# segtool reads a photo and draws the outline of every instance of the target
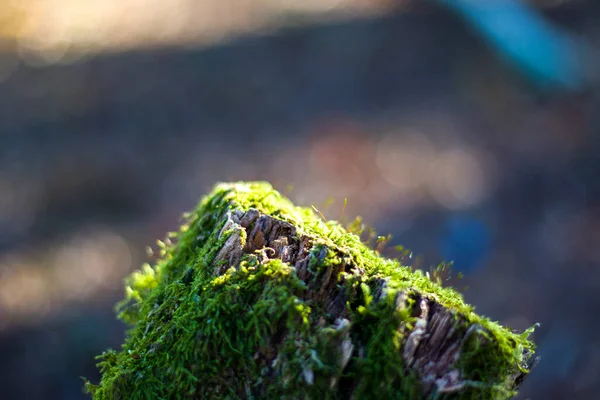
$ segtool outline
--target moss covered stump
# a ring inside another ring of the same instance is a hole
[[[297,207],[266,183],[218,184],[185,219],[182,229],[161,245],[161,258],[154,266],[146,265],[126,280],[126,297],[117,307],[119,317],[131,326],[121,351],[109,350],[100,356],[101,381],[97,386],[87,381],[86,390],[96,399],[403,399],[510,399],[536,360],[528,337],[532,330],[518,334],[474,313],[454,289],[440,287],[421,273],[380,256],[336,222],[325,222],[309,209]]]

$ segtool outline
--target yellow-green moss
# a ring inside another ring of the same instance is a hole
[[[387,398],[410,399],[419,397],[419,378],[405,369],[400,354],[404,331],[399,326],[410,327],[414,319],[407,310],[398,310],[394,304],[395,294],[401,291],[414,291],[427,296],[462,316],[465,328],[474,323],[482,327],[482,335],[472,335],[456,365],[471,388],[458,395],[447,394],[438,398],[508,398],[513,394],[511,378],[523,364],[524,350],[533,351],[534,345],[526,339],[530,332],[516,334],[475,313],[456,291],[433,283],[423,274],[381,257],[362,243],[359,237],[346,231],[336,221],[325,222],[310,209],[297,207],[266,183],[218,184],[186,219],[179,232],[170,235],[174,243],[161,243],[161,259],[154,266],[146,265],[126,279],[126,297],[117,307],[118,317],[132,326],[120,351],[108,350],[100,356],[101,382],[97,385],[86,382],[86,389],[96,399],[150,399],[251,398],[260,392],[263,398],[344,398],[344,387],[351,387],[356,398]],[[311,253],[310,267],[317,275],[322,268],[344,262],[362,272],[345,276],[349,299],[347,305],[352,317],[351,336],[366,349],[360,357],[355,355],[343,372],[331,346],[341,331],[328,328],[315,329],[317,319],[327,317],[318,306],[302,300],[307,285],[296,276],[294,268],[279,260],[266,260],[258,254],[244,254],[239,268],[231,268],[218,277],[213,274],[215,256],[232,232],[220,235],[228,211],[252,209],[295,225],[298,233],[310,237],[314,244]],[[279,359],[269,377],[254,356],[270,346],[274,336],[285,331],[278,348]],[[376,281],[387,278],[386,299],[373,303],[371,293]],[[332,378],[339,382],[335,391],[331,389]]]

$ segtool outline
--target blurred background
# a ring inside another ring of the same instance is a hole
[[[457,286],[478,311],[520,331],[540,321],[534,336],[542,361],[523,385],[520,399],[593,399],[600,390],[600,321],[595,317],[600,308],[600,139],[597,49],[600,45],[600,3],[593,0],[518,1],[514,0],[420,0],[154,0],[3,0],[0,4],[0,397],[4,399],[84,399],[81,376],[98,381],[94,357],[105,349],[121,345],[126,327],[114,318],[113,305],[123,295],[122,278],[151,258],[144,249],[178,226],[181,213],[191,209],[216,181],[268,180],[298,204],[318,207],[328,218],[337,219],[347,197],[346,218],[360,215],[381,234],[393,234],[392,242],[412,249],[424,269],[445,259],[455,260],[454,271],[465,274]]]

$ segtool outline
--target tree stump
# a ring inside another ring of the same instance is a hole
[[[266,183],[219,184],[186,219],[180,231],[171,235],[176,240],[161,242],[161,257],[154,266],[146,265],[126,280],[126,297],[117,307],[119,317],[132,326],[121,351],[109,350],[99,356],[102,378],[98,386],[86,381],[86,390],[96,399],[203,399],[207,398],[286,399],[502,399],[511,398],[536,361],[533,344],[527,339],[533,328],[518,334],[474,313],[455,290],[438,286],[421,273],[384,258],[364,245],[356,234],[348,233],[339,223],[322,221],[312,210],[295,206]]]

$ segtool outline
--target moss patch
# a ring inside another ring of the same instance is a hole
[[[218,184],[185,219],[181,230],[160,243],[162,257],[154,266],[146,265],[126,279],[126,298],[117,305],[118,316],[131,326],[121,351],[109,350],[99,356],[102,378],[98,386],[86,381],[86,390],[97,399],[295,398],[371,398],[375,392],[378,398],[510,398],[514,393],[515,376],[523,373],[535,346],[527,338],[531,330],[519,335],[475,313],[455,290],[437,285],[420,272],[383,258],[363,244],[358,236],[347,232],[338,222],[321,220],[311,209],[297,207],[266,183]],[[425,320],[419,317],[419,305],[428,304],[448,310],[455,321],[453,330],[464,337],[449,366],[456,381],[454,387],[430,381],[407,361],[407,341],[419,338],[418,331]]]

